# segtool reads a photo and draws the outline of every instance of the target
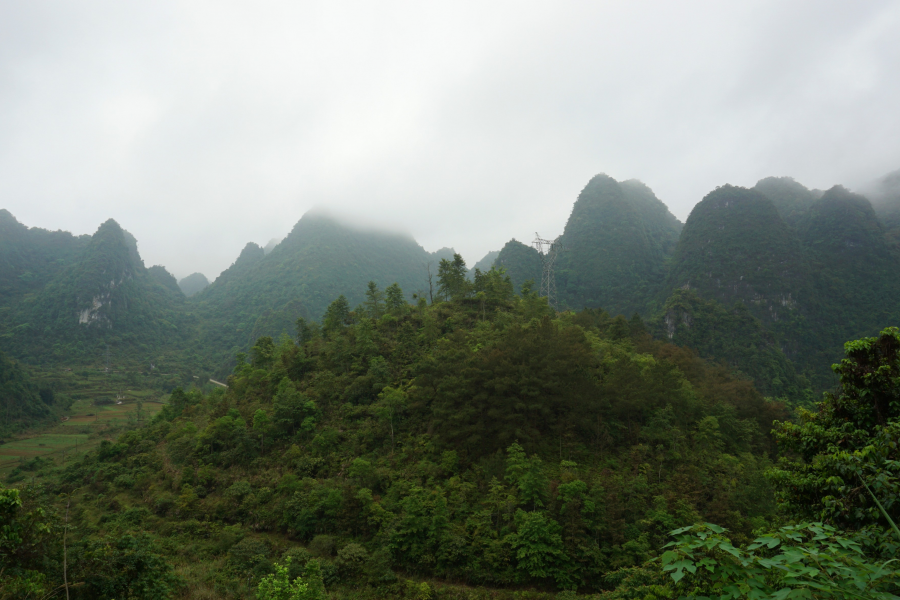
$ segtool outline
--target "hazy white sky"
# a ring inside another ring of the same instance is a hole
[[[453,245],[471,264],[512,237],[530,242],[536,230],[548,238],[560,234],[578,193],[591,176],[602,171],[618,179],[640,178],[683,220],[709,190],[724,183],[748,186],[767,175],[790,175],[810,187],[855,186],[900,166],[900,1],[638,2],[484,2],[370,2],[80,1],[0,0],[0,204],[27,225],[89,233],[111,216],[137,237],[146,265],[163,264],[179,278],[198,270],[212,279],[235,259],[244,244],[284,236],[305,211],[317,205],[364,222],[410,232],[428,250]]]

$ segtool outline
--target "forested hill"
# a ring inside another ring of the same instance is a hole
[[[639,324],[598,311],[557,314],[533,293],[514,296],[511,283],[495,270],[468,283],[458,266],[444,267],[440,284],[455,300],[409,305],[396,287],[379,301],[380,290],[369,288],[368,304],[354,312],[338,299],[329,307],[324,327],[300,327],[300,342],[262,337],[228,379],[229,388],[207,395],[177,390],[158,418],[66,468],[60,480],[77,489],[70,541],[76,549],[117,537],[144,539],[144,553],[158,553],[176,566],[192,591],[215,585],[223,597],[252,597],[261,577],[291,557],[297,574],[314,554],[328,588],[378,586],[377,598],[395,594],[409,577],[432,577],[474,585],[596,592],[612,585],[605,577],[617,568],[637,566],[661,551],[673,526],[700,520],[722,523],[743,541],[773,513],[772,492],[762,473],[771,465],[770,423],[785,414],[782,404],[765,401],[750,383],[684,349],[651,339]],[[91,555],[72,551],[73,572],[82,573]],[[143,571],[115,573],[96,567],[110,581],[143,576]],[[77,599],[104,580],[97,576],[75,591]],[[118,560],[120,544],[109,542],[110,561]],[[163,573],[158,561],[147,566]]]
[[[782,220],[771,200],[758,191],[727,185],[710,193],[692,210],[676,247],[668,277],[667,286],[669,290],[680,288],[696,290],[700,295],[729,305],[737,301],[758,306],[756,313],[767,322],[789,319],[799,297],[808,294],[809,273],[799,240]]]
[[[3,339],[3,348],[33,363],[78,363],[98,355],[108,344],[120,355],[127,355],[141,362],[183,346],[180,342],[190,337],[190,327],[183,308],[184,298],[177,286],[172,288],[173,279],[161,266],[148,271],[141,260],[134,237],[112,220],[107,220],[85,244],[48,269],[47,282],[33,293],[26,296],[5,314],[6,334]],[[28,251],[43,240],[34,243],[24,240],[20,246]]]
[[[190,275],[178,281],[178,285],[185,296],[189,297],[194,295],[206,288],[210,283],[204,274],[198,272]]]
[[[215,348],[223,360],[246,348],[261,334],[277,338],[280,333],[293,334],[296,318],[319,320],[330,302],[339,295],[345,295],[352,307],[361,302],[367,282],[374,281],[382,288],[396,282],[409,293],[429,294],[429,268],[434,279],[440,258],[452,257],[453,250],[443,249],[433,254],[426,251],[409,236],[352,228],[322,214],[306,213],[287,236],[267,254],[256,244],[248,244],[235,263],[206,288],[190,299],[207,325],[202,342],[208,348]]]
[[[0,209],[0,310],[10,310],[29,295],[40,292],[46,284],[74,262],[89,241],[89,236],[74,236],[68,232],[59,231],[53,232],[35,227],[30,228],[18,222],[14,216],[5,209]]]
[[[872,193],[876,204],[837,185],[828,191],[810,190],[788,177],[763,178],[751,189],[725,185],[714,190],[695,206],[683,228],[646,186],[636,181],[618,182],[604,175],[593,177],[577,199],[561,240],[567,250],[559,256],[555,271],[560,304],[564,308],[599,307],[625,316],[637,312],[649,318],[656,334],[698,349],[705,356],[722,360],[754,378],[767,393],[797,397],[805,389],[830,387],[834,380],[828,365],[835,361],[842,340],[871,335],[887,324],[900,322],[900,279],[891,274],[900,271],[900,176],[892,174],[882,179]],[[493,264],[507,269],[518,291],[526,280],[541,281],[541,257],[535,249],[514,240],[505,245]]]
[[[696,206],[683,226],[645,184],[599,175],[591,179],[576,199],[561,239],[565,248],[555,270],[560,309],[602,308],[613,314],[642,315],[655,335],[687,345],[752,377],[767,394],[797,398],[833,384],[830,368],[842,341],[871,334],[900,319],[900,226],[895,218],[900,200],[895,174],[883,178],[874,194],[876,204],[839,186],[825,192],[810,190],[789,178],[765,178],[749,189],[726,185],[713,190]],[[411,299],[414,293],[433,301],[440,260],[453,258],[452,248],[428,253],[409,236],[354,228],[315,212],[306,214],[284,240],[267,250],[251,242],[211,285],[198,273],[178,283],[162,266],[144,268],[134,239],[113,221],[105,222],[92,237],[27,228],[2,210],[0,228],[0,348],[26,362],[76,362],[93,360],[108,345],[142,363],[167,353],[187,369],[228,370],[235,354],[247,350],[258,337],[292,334],[297,317],[319,321],[330,301],[343,294],[351,308],[363,301],[362,291],[370,280],[382,288],[397,282]],[[477,265],[483,273],[491,263],[506,270],[518,294],[529,279],[540,285],[542,257],[530,246],[512,239],[497,253],[490,253]]]
[[[601,174],[591,179],[577,198],[561,239],[566,251],[559,256],[556,268],[556,281],[561,305],[571,308],[600,307],[614,314],[630,315],[636,312],[648,315],[658,308],[657,295],[663,284],[667,259],[675,247],[682,225],[646,185],[636,180],[620,182]],[[536,250],[513,239],[503,248],[494,263],[506,269],[518,291],[524,282],[530,279],[540,284],[541,258]]]
[[[604,174],[593,177],[576,200],[562,237],[566,252],[559,256],[557,283],[561,303],[574,308],[601,307],[613,314],[649,313],[653,307],[652,302],[664,278],[666,259],[677,241],[681,224],[647,186],[637,181],[618,182]]]

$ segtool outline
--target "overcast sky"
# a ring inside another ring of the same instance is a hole
[[[900,167],[900,2],[834,1],[684,2],[372,1],[358,2],[167,2],[0,0],[0,204],[27,225],[91,234],[110,216],[136,236],[146,265],[163,264],[179,278],[198,270],[212,279],[234,260],[245,243],[284,236],[306,211],[317,206],[366,222],[410,232],[428,251],[452,245],[472,264],[513,237],[529,242],[537,231],[547,238],[561,233],[576,196],[594,173],[644,180],[682,221],[707,192],[724,183],[749,186],[767,175],[790,175],[809,187],[856,186]]]

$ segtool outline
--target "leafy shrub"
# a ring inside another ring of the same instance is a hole
[[[158,515],[163,516],[169,513],[174,507],[177,499],[170,493],[164,493],[156,498],[153,507],[154,512]]]
[[[254,538],[244,538],[233,546],[228,552],[228,564],[234,570],[241,573],[246,573],[251,572],[260,576],[268,573],[272,566],[268,559],[270,549],[268,544],[264,541]]]
[[[123,474],[116,477],[113,483],[116,488],[123,490],[129,489],[133,488],[135,484],[135,480],[132,476],[127,474]]]
[[[365,564],[369,557],[368,551],[362,546],[356,543],[349,543],[339,550],[337,554],[336,565],[343,576],[350,578],[354,577],[360,574]]]
[[[783,528],[757,538],[744,548],[735,547],[725,535],[727,530],[712,524],[685,527],[672,532],[676,539],[662,556],[662,570],[669,572],[677,590],[693,598],[721,597],[782,598],[862,598],[894,600],[900,588],[900,573],[886,564],[874,564],[864,554],[856,541],[843,535],[833,527],[819,523],[808,523]]]
[[[335,543],[333,536],[321,534],[315,536],[310,543],[309,546],[310,551],[316,556],[321,557],[329,557],[334,553]]]

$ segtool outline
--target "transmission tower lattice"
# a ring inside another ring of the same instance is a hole
[[[553,240],[542,239],[537,232],[536,237],[532,245],[540,253],[542,260],[542,271],[540,289],[540,295],[547,298],[549,306],[558,311],[556,283],[553,270],[554,264],[560,252],[565,251],[559,236]]]

